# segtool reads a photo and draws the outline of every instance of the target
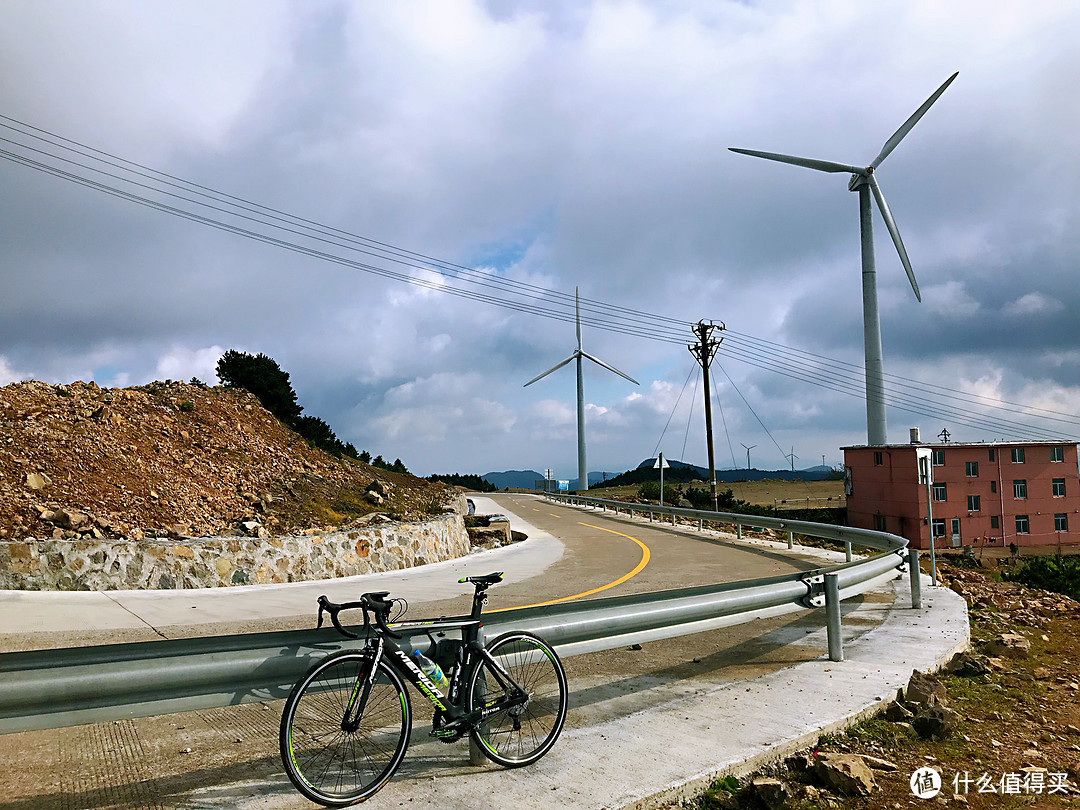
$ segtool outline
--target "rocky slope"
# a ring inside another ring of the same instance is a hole
[[[248,391],[167,381],[126,389],[102,389],[92,382],[55,385],[32,381],[0,387],[0,540],[89,535],[94,537],[193,536],[302,533],[345,525],[376,509],[393,517],[410,518],[439,513],[456,502],[456,492],[445,486],[375,468],[350,459],[337,459],[312,447],[269,414]]]

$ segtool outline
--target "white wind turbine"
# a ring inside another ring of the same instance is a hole
[[[958,74],[954,73],[930,97],[888,140],[872,163],[865,167],[759,151],[735,148],[731,151],[830,173],[850,173],[849,191],[859,191],[862,268],[865,372],[868,445],[875,446],[887,444],[880,326],[878,310],[870,198],[872,193],[898,253],[916,297],[921,302],[919,288],[899,232],[878,183],[875,171],[948,87]]]
[[[527,387],[566,365],[576,359],[577,385],[577,429],[578,451],[578,490],[588,490],[585,435],[582,358],[586,358],[637,385],[637,381],[597,358],[583,351],[582,346],[580,311],[577,288],[575,288],[575,300],[577,347],[569,357],[526,383],[523,387]]]

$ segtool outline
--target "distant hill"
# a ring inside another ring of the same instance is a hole
[[[481,477],[499,489],[512,488],[534,489],[536,481],[544,478],[543,474],[534,470],[511,470],[500,472],[491,472],[485,473]]]
[[[723,483],[739,481],[778,480],[824,480],[832,470],[820,466],[804,470],[788,470],[728,469],[716,471],[716,481]],[[622,486],[658,480],[659,471],[653,468],[656,458],[650,458],[640,463],[638,467],[608,480],[605,486]],[[668,459],[669,468],[664,471],[665,482],[682,483],[698,480],[708,480],[708,472],[707,468]]]

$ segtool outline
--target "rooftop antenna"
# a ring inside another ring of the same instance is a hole
[[[849,190],[859,192],[862,269],[865,373],[868,443],[871,447],[887,444],[880,325],[878,309],[870,198],[872,194],[901,260],[916,298],[921,303],[921,294],[901,237],[879,185],[875,171],[955,79],[958,74],[954,73],[929,98],[888,140],[871,164],[864,167],[821,160],[736,148],[731,151],[830,173],[850,173]]]
[[[575,288],[575,302],[577,347],[569,357],[526,383],[523,387],[529,386],[575,360],[577,376],[577,430],[578,452],[578,491],[586,491],[588,486],[586,455],[582,358],[586,358],[637,385],[637,381],[610,365],[583,351],[581,331],[580,308],[577,288]]]
[[[757,445],[747,446],[743,443],[742,446],[746,449],[747,453],[747,470],[751,470],[750,459],[750,451]]]

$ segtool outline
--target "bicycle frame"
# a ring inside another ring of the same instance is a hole
[[[392,633],[405,629],[421,629],[434,642],[434,635],[460,631],[462,637],[453,665],[447,675],[449,683],[447,694],[443,693],[419,667],[409,654],[380,628],[376,627],[365,648],[372,662],[365,679],[358,680],[343,719],[343,729],[355,728],[363,714],[371,688],[377,675],[379,661],[386,661],[402,678],[430,701],[436,710],[433,732],[463,732],[503,709],[524,703],[527,699],[527,693],[486,649],[480,639],[481,621],[479,617],[486,596],[480,592],[474,600],[472,616],[441,620],[398,623],[388,626]],[[467,714],[461,692],[468,677],[481,662],[487,663],[491,673],[504,691],[504,695]]]

